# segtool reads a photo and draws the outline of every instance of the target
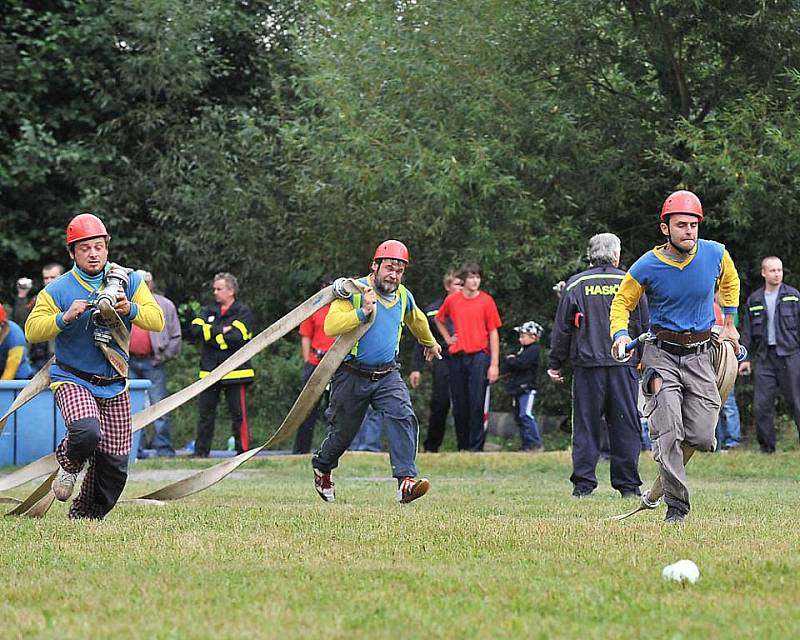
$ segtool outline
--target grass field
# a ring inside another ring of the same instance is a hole
[[[57,504],[43,520],[0,518],[0,638],[392,638],[800,638],[800,492],[798,455],[794,452],[768,457],[749,452],[697,456],[689,466],[695,506],[685,525],[663,525],[663,508],[618,524],[606,518],[635,505],[609,489],[607,464],[600,464],[601,486],[589,500],[570,498],[568,452],[539,454],[420,454],[420,471],[432,479],[431,493],[411,505],[397,505],[385,455],[348,453],[336,473],[337,503],[325,505],[313,491],[307,457],[258,459],[212,489],[164,507],[122,504],[103,522],[69,522],[65,505]],[[126,496],[163,485],[153,479],[192,467],[190,461],[137,462]],[[694,586],[662,581],[662,567],[684,557],[696,561],[702,577]],[[654,464],[644,455],[641,468],[648,484],[654,475]]]

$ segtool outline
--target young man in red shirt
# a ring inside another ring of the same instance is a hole
[[[467,263],[462,267],[460,275],[463,282],[463,290],[448,295],[435,317],[437,328],[448,345],[451,357],[448,362],[453,413],[459,450],[483,451],[485,441],[484,420],[484,402],[488,392],[487,383],[492,384],[499,378],[499,338],[498,329],[502,324],[494,299],[488,294],[480,290],[481,278],[480,266],[476,263]],[[446,324],[447,319],[451,320],[455,332],[449,332]]]

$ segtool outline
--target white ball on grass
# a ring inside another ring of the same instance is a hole
[[[693,584],[699,579],[700,575],[699,569],[693,561],[684,559],[667,566],[662,570],[662,577],[666,580],[671,580],[679,582],[687,581]]]

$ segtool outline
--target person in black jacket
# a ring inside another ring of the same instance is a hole
[[[440,333],[434,319],[445,298],[440,298],[427,306],[423,310],[428,320],[431,331],[435,339],[442,347],[442,358],[432,360],[431,365],[432,383],[428,427],[423,446],[425,452],[438,452],[443,442],[447,417],[451,405],[449,385],[448,360],[450,356],[446,343]],[[425,364],[424,349],[421,345],[416,344],[412,364],[412,370],[409,375],[409,384],[412,389],[416,389],[420,382],[421,372]],[[460,290],[463,286],[463,282],[457,273],[449,270],[443,277],[443,285],[447,295]],[[449,318],[446,323],[452,334],[454,330]]]
[[[558,307],[553,329],[548,374],[552,382],[563,383],[562,366],[570,359],[574,367],[573,398],[572,484],[574,497],[589,496],[597,486],[596,467],[600,453],[604,417],[609,436],[611,485],[625,497],[639,495],[641,483],[638,468],[641,429],[637,405],[638,391],[637,357],[619,363],[611,354],[610,321],[611,302],[625,274],[619,267],[620,242],[618,237],[608,232],[591,237],[587,251],[590,268],[571,277],[568,281]],[[636,336],[648,329],[649,321],[645,298],[631,314],[630,334]]]
[[[516,352],[506,355],[501,364],[501,371],[510,375],[505,385],[505,391],[512,396],[515,410],[514,415],[519,428],[522,442],[520,451],[539,452],[543,450],[539,428],[533,413],[536,394],[536,381],[538,369],[540,348],[538,343],[543,333],[543,326],[533,321],[528,321],[513,329],[519,333],[519,341],[521,348]]]
[[[761,273],[766,285],[752,293],[746,301],[740,342],[748,349],[750,358],[757,363],[754,378],[754,397],[753,410],[756,418],[757,436],[761,451],[765,453],[774,453],[776,444],[776,433],[774,425],[775,406],[775,395],[779,387],[791,409],[795,423],[800,434],[800,291],[783,283],[783,265],[779,258],[772,256],[763,259]],[[739,368],[739,374],[749,375],[751,371],[751,361],[742,362]]]
[[[238,281],[231,273],[219,273],[214,276],[213,287],[214,304],[202,309],[198,317],[193,320],[191,329],[193,338],[203,340],[199,377],[203,378],[244,345],[253,336],[254,322],[251,310],[236,299],[238,292]],[[220,393],[224,389],[230,412],[236,451],[240,453],[249,448],[249,435],[246,414],[246,403],[245,386],[255,378],[251,362],[247,361],[241,367],[226,374],[222,380],[201,393],[199,399],[199,421],[194,453],[194,457],[208,457],[213,439],[216,411]]]

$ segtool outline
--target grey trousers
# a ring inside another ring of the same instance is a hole
[[[709,351],[687,356],[675,356],[650,343],[645,345],[642,359],[643,371],[643,388],[645,395],[645,415],[649,420],[650,433],[653,443],[653,456],[658,466],[664,488],[665,502],[685,514],[690,510],[689,490],[683,460],[683,446],[708,452],[715,451],[715,428],[721,403]],[[661,388],[655,393],[651,393],[657,378],[661,378]]]

